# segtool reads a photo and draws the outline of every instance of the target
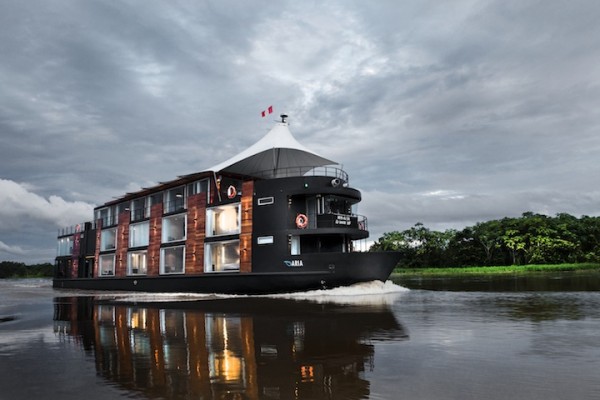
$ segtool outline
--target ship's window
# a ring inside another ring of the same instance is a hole
[[[162,247],[160,255],[160,274],[180,274],[185,272],[185,246],[179,246],[175,247],[163,248]]]
[[[205,179],[203,180],[194,182],[188,185],[188,196],[194,195],[200,193],[207,193],[208,191],[208,181],[209,180]]]
[[[114,254],[110,254],[108,255],[102,255],[100,256],[99,275],[102,276],[114,276],[114,272],[115,258]]]
[[[265,198],[260,198],[257,200],[257,204],[260,206],[265,205],[269,205],[274,203],[274,197],[263,197]]]
[[[128,275],[147,275],[147,251],[138,251],[134,252],[128,252]]]
[[[165,192],[165,197],[164,212],[169,213],[174,212],[185,209],[185,186],[181,186],[176,188],[171,189]]]
[[[226,235],[239,234],[241,230],[241,222],[240,203],[228,205],[210,208],[206,210],[206,236],[213,236]]]
[[[301,253],[301,245],[300,236],[291,236],[290,241],[290,249],[291,255],[300,255]]]
[[[102,227],[106,227],[108,226],[115,225],[115,218],[113,218],[113,207],[107,208],[109,207],[107,207],[97,211],[97,218],[95,219],[101,219],[101,221]]]
[[[186,214],[179,214],[172,216],[163,218],[162,225],[162,243],[167,243],[177,241],[186,240]]]
[[[265,236],[261,237],[258,237],[257,240],[257,244],[262,245],[269,244],[273,244],[273,236]]]
[[[230,240],[232,241],[214,242],[205,244],[205,272],[222,272],[239,271],[240,263],[240,244],[239,240]]]
[[[320,198],[318,204],[318,214],[351,214],[351,204],[346,200],[336,196],[328,195]]]
[[[103,251],[107,251],[114,250],[116,247],[116,228],[111,228],[113,229],[106,229],[101,231],[101,243],[100,250]]]
[[[58,240],[58,244],[57,255],[59,256],[63,256],[72,255],[73,251],[73,241],[72,237],[63,237],[65,238],[61,238]]]
[[[140,223],[129,225],[129,247],[133,247],[148,246],[149,242],[149,222],[148,221]]]
[[[144,197],[143,198],[139,198],[131,201],[131,221],[135,221],[143,219],[148,218],[150,213],[150,209],[147,205],[147,201],[148,203],[150,198]]]

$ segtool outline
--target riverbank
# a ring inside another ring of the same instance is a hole
[[[393,271],[392,276],[400,277],[413,276],[442,277],[448,276],[491,275],[508,275],[523,274],[537,272],[581,271],[600,270],[600,263],[576,263],[574,264],[527,265],[499,266],[456,267],[452,268],[397,268]]]

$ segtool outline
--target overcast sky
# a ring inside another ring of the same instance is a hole
[[[0,261],[46,262],[54,260],[57,228],[93,219],[92,208],[130,191],[204,169],[231,157],[264,136],[280,112],[289,112],[290,130],[301,143],[328,158],[341,162],[364,198],[357,211],[367,216],[373,240],[388,231],[406,229],[420,221],[432,229],[460,228],[482,221],[534,211],[547,214],[600,215],[600,1],[420,1],[125,1],[9,0],[0,2]],[[261,118],[259,113],[273,104],[275,111],[271,118]]]

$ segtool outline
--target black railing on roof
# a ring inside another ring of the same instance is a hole
[[[272,178],[304,176],[323,176],[337,178],[345,182],[349,182],[348,174],[343,170],[339,168],[330,166],[316,167],[306,166],[308,167],[292,167],[272,169],[252,173],[253,176],[264,178]]]

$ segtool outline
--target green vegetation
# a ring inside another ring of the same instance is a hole
[[[583,271],[596,270],[600,272],[600,263],[581,263],[577,264],[535,264],[523,266],[485,266],[449,268],[396,268],[393,273],[394,275],[411,276],[441,276],[482,275],[510,275],[537,272],[572,271]]]
[[[0,279],[11,278],[26,278],[49,277],[53,277],[53,265],[49,263],[31,265],[27,265],[23,263],[4,261],[0,263]]]
[[[420,223],[407,230],[386,233],[371,247],[370,251],[398,251],[403,253],[399,268],[430,268],[497,266],[522,266],[552,264],[600,263],[600,217],[585,216],[578,218],[564,213],[558,214],[554,217],[528,212],[517,218],[507,218],[478,223],[461,231],[449,230],[442,232],[430,230]]]

